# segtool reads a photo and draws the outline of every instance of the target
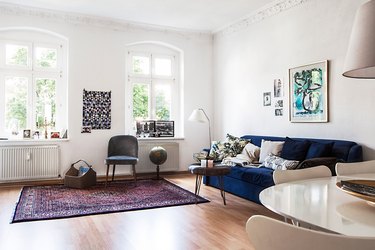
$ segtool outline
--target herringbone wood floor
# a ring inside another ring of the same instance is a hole
[[[255,214],[261,214],[281,219],[279,217],[262,206],[227,193],[227,206],[223,205],[219,190],[202,184],[201,195],[207,198],[212,202],[201,204],[128,212],[63,219],[9,224],[11,216],[20,191],[20,187],[0,187],[0,249],[49,249],[128,249],[174,249],[178,250],[189,249],[253,249],[247,237],[245,230],[245,224],[248,218]],[[195,179],[193,175],[174,175],[165,178],[189,190],[194,191]]]

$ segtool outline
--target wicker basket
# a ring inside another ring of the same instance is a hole
[[[86,188],[91,186],[96,185],[96,172],[91,168],[93,167],[86,162],[86,161],[82,160],[78,160],[78,161],[72,164],[70,168],[65,175],[64,181],[64,185],[68,187],[75,188]],[[89,170],[85,173],[84,174],[79,176],[79,170],[78,170],[73,166],[78,163],[80,162],[84,162],[89,168]]]

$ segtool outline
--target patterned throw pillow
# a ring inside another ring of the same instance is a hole
[[[276,170],[276,169],[285,170],[289,170],[294,169],[298,166],[299,162],[299,161],[292,160],[288,160],[281,158],[281,157],[270,154],[271,155],[267,156],[263,163],[263,166]]]
[[[227,141],[223,142],[218,141],[213,143],[210,152],[209,157],[213,159],[215,160],[213,161],[220,161],[224,159],[226,157],[235,157],[236,155],[241,153],[246,144],[250,142],[250,140],[243,139],[227,134]]]

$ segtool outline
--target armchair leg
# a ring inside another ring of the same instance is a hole
[[[109,170],[109,164],[107,164],[106,176],[105,187],[107,187],[108,178]]]
[[[136,174],[135,165],[132,165],[132,168],[134,180],[136,183],[137,179]]]
[[[114,181],[115,169],[116,165],[114,163],[113,167],[112,180],[113,181]]]

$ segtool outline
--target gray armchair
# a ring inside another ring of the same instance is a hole
[[[110,165],[113,165],[112,182],[114,179],[116,165],[132,165],[132,169],[134,178],[134,181],[136,181],[136,173],[135,166],[138,162],[138,141],[136,137],[129,135],[117,135],[119,136],[114,136],[110,138],[108,145],[108,155],[105,162],[107,166],[106,177],[106,181],[105,186],[107,186],[109,170]]]

